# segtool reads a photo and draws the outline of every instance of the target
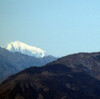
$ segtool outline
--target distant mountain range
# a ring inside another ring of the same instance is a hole
[[[29,68],[31,66],[41,66],[53,61],[57,59],[58,58],[56,58],[52,56],[46,56],[42,58],[37,58],[33,56],[26,55],[18,52],[11,52],[5,49],[0,47],[0,82],[1,82],[6,78],[11,75],[16,73],[26,68]]]
[[[100,99],[100,53],[78,53],[80,54],[75,54],[66,56],[48,64],[41,67],[32,67],[24,70],[6,79],[0,86],[0,99]]]
[[[44,57],[46,53],[45,51],[39,48],[32,46],[30,46],[26,44],[19,41],[14,41],[16,42],[11,42],[11,43],[7,45],[6,49],[12,52],[19,52],[23,54],[29,55],[30,56],[34,56],[40,58]]]

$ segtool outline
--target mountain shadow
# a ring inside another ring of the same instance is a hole
[[[6,78],[9,76],[18,72],[25,69],[26,68],[28,68],[32,66],[41,66],[53,61],[57,59],[58,58],[56,58],[52,56],[48,56],[41,58],[37,58],[33,56],[30,56],[22,54],[18,52],[13,53],[5,49],[0,47],[0,82],[1,82]]]

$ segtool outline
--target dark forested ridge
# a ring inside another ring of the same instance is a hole
[[[80,53],[78,54],[71,55],[58,59],[58,60],[41,67],[32,67],[24,70],[14,75],[7,78],[0,86],[0,99],[100,99],[100,53]]]
[[[38,58],[31,56],[25,55],[18,52],[13,53],[5,49],[0,47],[0,83],[2,81],[10,75],[14,74],[26,68],[29,68],[31,66],[41,66],[53,61],[57,59],[58,58],[52,57],[54,56],[49,56],[42,58]]]

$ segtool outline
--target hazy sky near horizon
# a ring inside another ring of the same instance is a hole
[[[81,52],[89,52],[100,51],[100,0],[0,0],[0,46],[5,46],[9,43],[17,40],[25,43],[30,45],[38,47],[44,50],[49,54],[51,54],[55,56],[62,56],[74,53]]]

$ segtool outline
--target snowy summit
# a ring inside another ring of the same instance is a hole
[[[12,52],[20,52],[24,54],[30,55],[31,56],[35,56],[41,58],[45,56],[45,51],[39,48],[27,45],[27,44],[17,41],[13,42],[11,42],[11,43],[7,45],[6,49]]]

